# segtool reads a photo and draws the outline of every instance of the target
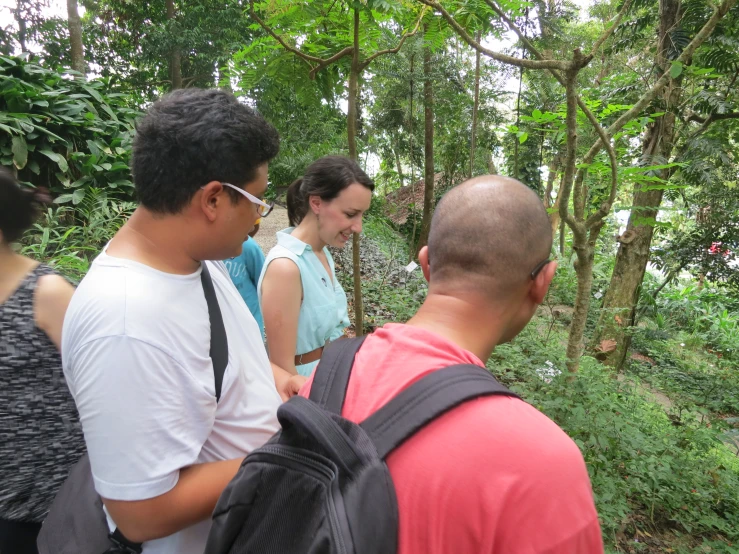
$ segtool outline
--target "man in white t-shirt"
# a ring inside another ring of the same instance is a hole
[[[237,256],[252,227],[266,206],[261,200],[267,188],[267,164],[279,152],[278,132],[258,114],[224,91],[190,89],[177,91],[156,102],[137,126],[132,167],[139,207],[93,264],[74,295],[65,318],[62,345],[64,371],[79,411],[97,492],[102,496],[111,530],[117,527],[128,540],[144,543],[143,554],[202,554],[213,508],[246,454],[263,444],[278,428],[276,411],[281,401],[297,392],[303,380],[269,364],[258,326],[220,262],[207,262],[228,337],[228,359],[220,398],[217,402],[210,350],[210,319],[200,277],[202,260],[220,260]]]

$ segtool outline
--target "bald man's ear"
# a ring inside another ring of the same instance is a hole
[[[420,265],[422,269],[425,278],[427,282],[430,282],[430,272],[428,250],[428,246],[424,246],[419,252],[418,256]]]
[[[547,293],[553,279],[557,266],[557,261],[551,261],[538,273],[529,290],[529,296],[534,303],[538,305],[542,303]]]

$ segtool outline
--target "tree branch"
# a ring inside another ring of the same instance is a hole
[[[455,20],[451,14],[447,11],[436,0],[417,0],[420,2],[438,11],[463,40],[468,43],[471,47],[485,55],[500,62],[519,67],[531,69],[558,69],[564,71],[570,69],[572,62],[556,60],[535,60],[518,58],[495,52],[484,47],[466,32],[464,28]]]
[[[592,49],[589,57],[592,59],[603,44],[612,34],[621,22],[621,21],[630,7],[633,0],[626,0],[621,9],[614,19],[612,24],[595,43]]]
[[[353,47],[346,47],[336,54],[328,58],[324,59],[317,65],[313,67],[309,73],[309,76],[311,80],[315,79],[316,73],[321,70],[342,58],[353,54]]]
[[[414,29],[411,33],[407,33],[402,36],[395,48],[388,49],[379,51],[368,57],[365,61],[360,64],[360,71],[364,70],[373,60],[383,55],[399,52],[405,41],[410,37],[416,35],[420,27],[420,24],[425,14],[426,8],[424,8],[419,17]]]
[[[718,23],[735,4],[738,0],[723,0],[720,6],[715,8],[712,15],[677,59],[672,63],[680,63],[685,64],[690,60],[697,49],[711,34]],[[652,88],[630,109],[622,114],[607,130],[608,137],[612,137],[643,110],[664,88],[671,80],[669,67]],[[605,143],[600,137],[593,145],[584,157],[583,163],[590,164]]]
[[[291,52],[307,63],[311,69],[309,76],[314,80],[316,72],[326,67],[332,63],[340,59],[353,53],[353,47],[347,47],[336,54],[328,58],[322,58],[310,55],[297,48],[290,45],[280,36],[271,29],[256,13],[254,9],[254,0],[249,0],[249,11],[252,18],[287,51]],[[314,67],[313,63],[317,64]]]
[[[288,44],[263,21],[256,13],[254,9],[254,0],[249,0],[249,11],[251,16],[263,29],[283,46],[287,50],[293,53],[305,61],[308,62],[320,63],[324,61],[322,58],[316,57],[305,53],[298,49]]]
[[[566,96],[566,125],[567,133],[564,177],[559,192],[559,213],[561,218],[572,230],[579,242],[583,242],[585,238],[585,230],[583,225],[573,217],[569,210],[569,200],[572,192],[575,173],[577,146],[577,97],[575,88],[577,75],[577,70],[569,70],[566,74],[565,84]]]
[[[707,117],[702,117],[696,114],[691,114],[687,121],[691,121],[703,124],[710,124],[716,121],[731,119],[735,119],[739,118],[739,112],[730,112],[722,114],[711,114]]]

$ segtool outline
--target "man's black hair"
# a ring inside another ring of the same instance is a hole
[[[279,150],[279,137],[275,128],[253,109],[241,103],[230,93],[215,89],[204,90],[192,88],[176,90],[153,104],[146,115],[138,122],[133,147],[132,169],[136,193],[140,204],[153,212],[174,214],[182,210],[201,186],[213,181],[227,182],[241,187],[252,181],[258,168],[275,157]],[[232,190],[235,199],[237,192]]]

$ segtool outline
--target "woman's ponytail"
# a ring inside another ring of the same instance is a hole
[[[297,178],[289,187],[287,193],[287,206],[288,218],[290,226],[294,227],[298,225],[306,215],[308,207],[308,198],[303,195],[301,191],[301,186],[303,182],[303,178]]]

